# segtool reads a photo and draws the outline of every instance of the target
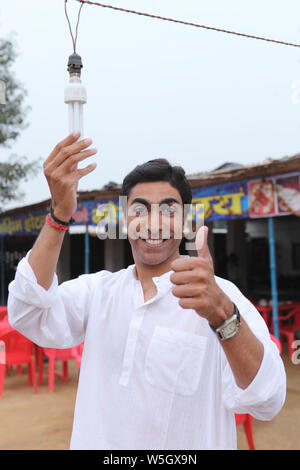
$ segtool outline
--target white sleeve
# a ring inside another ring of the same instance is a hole
[[[286,375],[283,363],[276,345],[272,340],[268,329],[262,317],[251,302],[245,297],[233,283],[226,281],[227,285],[226,293],[237,306],[240,312],[241,316],[255,335],[260,341],[264,348],[264,353],[262,362],[256,376],[246,389],[239,388],[236,382],[229,364],[223,351],[223,363],[224,367],[222,379],[223,399],[226,407],[236,413],[248,413],[258,420],[270,420],[279,413],[285,401],[286,395]]]
[[[58,348],[69,348],[77,345],[84,341],[86,325],[89,311],[90,287],[90,275],[84,275],[70,281],[65,282],[58,286],[57,277],[55,273],[51,287],[47,290],[38,284],[34,273],[28,261],[29,254],[19,262],[14,280],[9,284],[8,309],[8,318],[11,326],[33,342],[43,347]]]

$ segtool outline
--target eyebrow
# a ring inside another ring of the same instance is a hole
[[[150,207],[152,205],[147,200],[143,198],[138,197],[134,199],[133,200],[130,205],[132,205],[135,203],[139,203],[145,205],[146,207]],[[159,202],[159,205],[164,204],[168,204],[175,203],[180,204],[180,203],[177,199],[172,197],[168,197]]]
[[[162,200],[159,204],[161,205],[162,204],[168,204],[175,203],[180,204],[180,203],[176,198],[170,197],[168,198],[166,198]]]

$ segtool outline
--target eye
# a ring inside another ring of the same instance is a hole
[[[175,205],[164,205],[160,207],[163,214],[170,216],[178,212],[178,207]]]
[[[141,206],[137,206],[133,208],[134,215],[137,216],[142,216],[146,214],[147,214],[147,210],[145,206],[139,205]]]

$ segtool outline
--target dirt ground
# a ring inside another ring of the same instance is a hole
[[[18,375],[14,369],[10,375],[5,377],[3,395],[0,401],[0,450],[45,450],[49,449],[58,450],[68,449],[71,433],[78,378],[78,370],[74,362],[70,361],[69,370],[69,380],[63,383],[60,378],[56,378],[54,392],[49,394],[47,383],[47,363],[44,368],[44,379],[43,384],[39,386],[37,395],[33,393],[33,388],[27,385],[27,374],[25,366],[22,375]],[[256,450],[300,450],[300,365],[293,365],[284,350],[283,357],[287,374],[287,397],[285,405],[279,415],[270,422],[265,422],[254,420],[253,431]],[[249,448],[241,425],[238,429],[238,448],[243,451]]]

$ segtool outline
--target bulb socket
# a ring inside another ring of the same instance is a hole
[[[75,73],[76,74],[81,75],[81,70],[83,66],[81,56],[80,57],[77,53],[73,53],[73,54],[69,56],[68,62],[68,66],[67,68],[70,75]]]

